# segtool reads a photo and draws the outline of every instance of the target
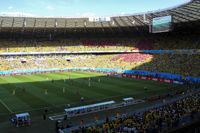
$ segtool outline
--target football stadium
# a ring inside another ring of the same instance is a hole
[[[0,13],[0,133],[176,133],[200,133],[200,17],[200,0],[190,0],[162,9],[147,11],[141,13],[113,15],[104,17],[90,16],[77,16],[74,10],[74,17],[61,17],[61,13],[52,17],[38,16],[33,16],[29,14],[12,14]],[[46,6],[50,13],[56,10],[53,6]],[[7,10],[15,10],[15,6],[8,6]],[[1,4],[10,4],[9,1]]]

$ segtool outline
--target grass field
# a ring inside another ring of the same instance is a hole
[[[173,85],[165,83],[159,83],[154,81],[150,81],[133,79],[125,78],[109,77],[103,74],[98,73],[84,72],[65,72],[61,73],[52,73],[29,75],[20,75],[14,76],[0,77],[0,114],[7,114],[27,111],[38,110],[42,109],[46,107],[53,108],[60,108],[60,112],[68,104],[75,106],[103,101],[112,100],[120,101],[122,98],[131,96],[135,98],[143,98],[148,96],[166,93],[182,89],[182,87],[177,85]],[[80,102],[81,97],[85,98],[85,102]],[[170,86],[175,89],[169,89]],[[90,79],[90,86],[89,83],[89,77]],[[51,81],[54,80],[54,82]]]

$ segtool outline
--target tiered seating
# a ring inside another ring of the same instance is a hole
[[[0,57],[1,61],[0,70],[20,69],[41,68],[55,68],[78,67],[98,67],[109,68],[130,69],[145,70],[155,72],[164,72],[176,74],[181,74],[185,76],[189,75],[197,77],[200,76],[200,55],[194,54],[189,54],[185,53],[183,54],[174,52],[174,54],[149,54],[135,53],[129,54],[91,55],[83,55],[45,56],[40,57],[36,56],[28,56],[24,57],[27,61],[27,63],[20,63],[20,56],[12,57]],[[187,49],[200,49],[200,41],[196,35],[190,35],[186,37],[185,35],[180,36],[176,35],[172,36],[167,36],[163,34],[163,35],[156,36],[152,35],[145,38],[139,37],[131,38],[92,38],[70,39],[56,40],[52,41],[24,40],[14,40],[16,41],[1,40],[0,47],[0,52],[39,52],[66,51],[70,52],[78,51],[76,52],[85,51],[109,51],[146,50],[157,50],[162,49],[166,50]],[[66,61],[69,57],[71,61]],[[43,60],[41,64],[41,60]]]
[[[0,62],[0,71],[7,70],[11,70],[12,68],[10,62],[8,62],[3,59],[1,59]]]
[[[177,74],[181,74],[185,76],[189,76],[188,75],[199,77],[200,75],[200,55],[196,55],[176,54],[153,54],[153,60],[149,63],[144,64],[135,68],[132,69],[136,69],[145,70],[151,71],[158,72],[165,72]]]
[[[167,36],[163,35],[164,36],[150,36],[145,38],[141,37],[129,38],[98,38],[90,39],[86,38],[76,39],[68,39],[49,41],[27,40],[10,41],[6,40],[1,40],[0,47],[0,52],[41,52],[62,51],[96,51],[121,50],[125,51],[130,50],[166,50],[187,49],[200,49],[200,41],[197,36],[193,35],[189,36],[184,36],[186,35],[181,36],[175,35],[171,36]],[[40,22],[38,18],[36,25],[34,26],[39,27],[40,27],[41,23]],[[59,19],[55,21],[57,21],[57,27],[61,26],[61,23]],[[47,27],[51,25],[52,25],[53,21],[52,19],[52,23],[47,23]],[[26,21],[26,26],[28,26],[31,21],[30,22]],[[34,21],[32,18],[32,23],[34,23]],[[43,26],[45,23],[42,23]],[[176,38],[180,38],[181,39],[176,39]]]
[[[82,127],[78,130],[72,131],[73,132],[85,132],[89,133],[100,132],[131,132],[142,133],[144,132],[151,133],[167,131],[171,130],[172,128],[176,128],[180,126],[182,126],[183,123],[190,122],[194,120],[198,120],[200,111],[200,94],[198,93],[193,95],[192,95],[177,101],[171,104],[167,104],[167,105],[151,109],[145,112],[140,112],[136,114],[130,116],[126,116],[126,114],[124,114],[120,117],[119,117],[115,120],[111,121],[107,118],[106,122],[103,124],[90,127]],[[181,119],[184,118],[186,119]]]
[[[183,36],[178,35],[174,35],[172,36],[168,36],[158,37],[160,36],[153,37],[152,41],[153,45],[153,49],[165,49],[169,50],[168,49],[172,50],[177,49],[200,49],[200,40],[197,35],[181,35]]]
[[[155,72],[164,72],[176,74],[181,74],[184,76],[193,76],[197,77],[200,76],[200,62],[197,60],[200,60],[200,55],[183,55],[177,54],[173,55],[169,54],[144,54],[136,53],[134,54],[124,54],[116,55],[118,54],[102,55],[66,55],[64,56],[60,55],[54,56],[56,55],[48,56],[27,56],[23,57],[19,56],[11,57],[0,57],[1,61],[0,68],[0,70],[21,69],[28,69],[51,68],[64,68],[83,67],[87,67],[94,68],[98,67],[105,68],[113,68],[129,70],[131,69],[144,70]],[[21,60],[26,60],[26,63],[22,63]]]
[[[112,59],[113,61],[120,60],[127,62],[133,62],[137,63],[138,62],[142,62],[148,60],[150,60],[154,57],[152,55],[148,54],[135,53],[133,54],[125,54],[119,55],[115,57]]]
[[[32,40],[33,41],[10,41],[2,40],[0,46],[0,52],[40,52],[65,51],[98,51],[117,50],[124,50],[122,51],[130,50],[134,49],[134,42],[130,41],[124,41],[102,40],[91,40],[75,40],[71,39],[73,40],[54,41],[45,41],[41,42]]]

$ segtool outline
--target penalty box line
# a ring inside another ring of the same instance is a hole
[[[0,103],[11,113],[15,113],[3,102],[0,98]]]

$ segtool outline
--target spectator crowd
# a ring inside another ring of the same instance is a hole
[[[200,55],[177,54],[149,54],[135,53],[130,54],[104,54],[98,55],[94,54],[74,55],[52,55],[46,56],[48,55],[39,56],[41,55],[33,56],[35,55],[29,56],[4,56],[0,57],[0,71],[8,70],[31,69],[38,69],[59,68],[71,68],[78,67],[101,68],[111,68],[129,70],[133,69],[134,70],[143,70],[155,72],[162,72],[176,74],[180,74],[184,76],[189,76],[200,77]]]
[[[163,54],[156,53],[152,54],[144,53],[118,54],[112,54],[68,54],[58,55],[54,54],[48,55],[35,55],[13,56],[0,56],[0,71],[8,70],[27,69],[59,68],[83,67],[98,68],[112,68],[130,70],[130,69],[141,70],[145,70],[155,72],[163,72],[175,74],[180,74],[184,76],[191,76],[200,77],[200,54],[175,53],[171,54],[167,53]],[[9,52],[58,52],[69,51],[73,52],[88,51],[105,51],[113,50],[117,51],[146,50],[162,50],[191,49],[200,50],[200,40],[193,35],[175,35],[171,36],[161,35],[156,36],[154,35],[150,35],[147,37],[123,38],[88,38],[70,39],[46,40],[4,40],[0,39],[0,53]]]
[[[183,125],[184,123],[191,122],[197,120],[199,120],[200,114],[200,94],[199,92],[197,93],[178,100],[172,103],[162,106],[158,107],[142,112],[135,113],[131,115],[122,114],[122,115],[117,117],[115,118],[117,119],[109,121],[107,117],[105,123],[98,125],[86,127],[83,126],[76,130],[71,131],[77,133],[81,132],[82,133],[114,133],[112,132],[119,133],[125,132],[128,133],[157,133],[171,130],[178,127]]]

